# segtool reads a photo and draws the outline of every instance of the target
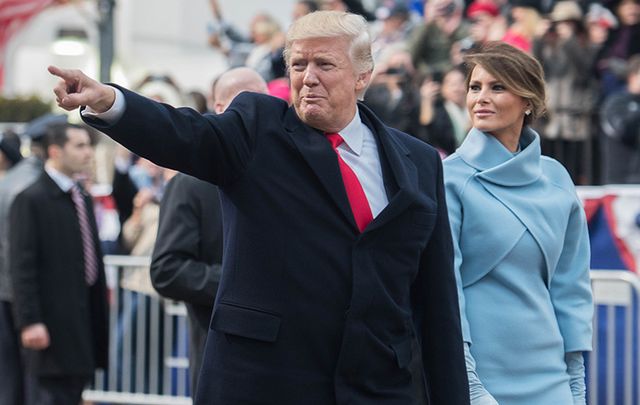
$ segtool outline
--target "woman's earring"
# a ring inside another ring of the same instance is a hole
[[[531,114],[531,110],[526,110],[525,113],[525,115],[529,116]]]

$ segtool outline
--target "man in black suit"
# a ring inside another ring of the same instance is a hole
[[[31,121],[26,127],[23,136],[30,138],[30,156],[16,164],[0,182],[0,405],[24,405],[23,369],[20,353],[20,337],[16,330],[13,313],[13,292],[10,280],[9,233],[9,218],[10,208],[17,194],[36,181],[43,171],[45,156],[43,141],[49,126],[59,123],[67,123],[67,115],[46,114]]]
[[[44,171],[36,181],[16,196],[10,212],[10,272],[14,295],[15,322],[20,334],[22,346],[26,349],[27,399],[24,403],[36,405],[78,405],[84,387],[97,367],[107,365],[107,305],[104,273],[91,198],[78,187],[74,177],[88,172],[94,154],[87,129],[72,124],[59,124],[51,127],[46,139],[47,158]]]
[[[288,30],[284,56],[289,68],[293,105],[267,95],[240,93],[222,115],[206,115],[153,102],[120,87],[100,84],[76,70],[48,69],[63,79],[54,90],[60,106],[70,110],[84,105],[83,118],[130,149],[158,163],[219,185],[224,219],[223,269],[204,355],[195,404],[345,404],[460,405],[469,403],[450,234],[438,152],[419,140],[384,125],[372,112],[357,102],[370,81],[373,65],[366,21],[355,14],[322,11],[298,19]]]
[[[191,393],[195,397],[198,373],[200,369],[209,322],[221,274],[222,252],[222,215],[217,186],[178,172],[167,185],[160,206],[159,226],[150,268],[152,284],[160,295],[185,302],[190,323],[190,346],[189,355],[191,386]],[[217,80],[213,90],[214,108],[216,114],[221,114],[239,92],[246,91],[267,94],[267,84],[259,74],[250,68],[241,67],[232,69],[222,74]]]

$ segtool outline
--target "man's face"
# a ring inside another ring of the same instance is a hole
[[[470,35],[475,42],[481,43],[486,41],[492,25],[495,21],[495,18],[489,14],[485,12],[476,12],[471,19],[471,24],[469,30]]]
[[[59,151],[56,158],[58,161],[60,171],[70,177],[79,174],[85,174],[89,172],[91,166],[93,155],[93,148],[91,144],[89,135],[87,131],[83,129],[74,128],[67,129],[68,140],[62,148],[58,147]]]
[[[349,42],[347,38],[311,38],[295,41],[291,47],[290,66],[291,94],[293,105],[300,119],[308,125],[325,132],[336,132],[342,129],[353,119],[356,109],[357,96],[366,86],[370,78],[370,72],[357,74],[349,54]]]
[[[640,20],[640,3],[636,0],[622,0],[620,4],[617,9],[617,13],[620,20],[623,25],[633,25],[637,24]]]

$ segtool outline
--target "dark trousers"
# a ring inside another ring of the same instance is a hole
[[[208,329],[203,330],[201,326],[190,317],[189,322],[190,345],[189,350],[189,364],[190,386],[190,393],[192,398],[195,398],[195,394],[197,393],[197,384],[202,364],[202,360]]]
[[[18,334],[15,328],[10,303],[5,301],[0,301],[0,405],[20,405],[24,404],[23,392],[23,369],[20,352],[20,346]]]
[[[80,405],[83,390],[89,380],[89,376],[37,376],[30,372],[26,379],[27,392],[26,394],[27,400],[26,405]]]

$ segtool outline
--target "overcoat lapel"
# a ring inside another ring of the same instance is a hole
[[[371,223],[364,231],[373,230],[383,226],[407,209],[411,203],[415,201],[418,197],[417,187],[418,181],[416,165],[409,159],[410,151],[390,134],[382,123],[377,119],[373,115],[365,106],[359,104],[361,120],[369,127],[378,141],[380,160],[387,159],[388,166],[391,170],[393,179],[396,183],[398,191],[393,195],[389,197],[389,203]]]
[[[43,170],[42,177],[44,186],[51,197],[51,204],[57,204],[59,208],[66,206],[68,210],[74,214],[72,218],[77,218],[74,204],[69,193],[62,190],[54,180]],[[73,231],[73,235],[80,235],[80,226],[78,221],[69,222],[69,226],[74,228]],[[92,235],[98,235],[96,227],[94,228],[95,221],[90,221],[90,225],[94,231]],[[96,244],[96,237],[94,237],[94,243],[98,249],[99,247],[99,240]],[[90,215],[94,215],[92,210],[87,211]],[[93,216],[88,217],[93,219]]]
[[[294,108],[289,108],[285,122],[285,129],[299,151],[305,160],[337,206],[339,210],[357,231],[358,228],[352,213],[338,164],[337,157],[330,145],[322,133],[302,123],[296,114]]]
[[[63,198],[67,195],[47,173],[43,170],[41,177],[44,184],[45,188],[50,195],[54,199]],[[68,201],[71,201],[70,196]]]

